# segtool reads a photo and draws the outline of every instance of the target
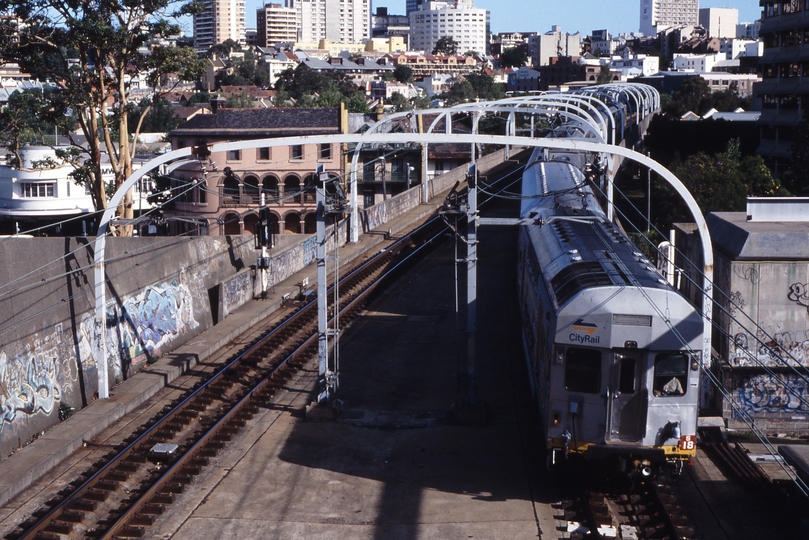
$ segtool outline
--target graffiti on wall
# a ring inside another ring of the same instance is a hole
[[[178,278],[171,281],[148,286],[138,294],[123,301],[123,309],[119,311],[118,306],[110,303],[107,308],[107,330],[108,342],[117,343],[117,348],[122,352],[123,359],[130,360],[134,366],[146,360],[147,353],[160,353],[161,348],[171,342],[183,333],[197,328],[200,323],[196,320],[193,297],[187,281],[185,272],[181,271]]]
[[[304,266],[307,266],[317,258],[317,237],[313,237],[308,239],[302,244],[303,256],[303,262]]]
[[[363,215],[365,227],[365,231],[370,231],[388,222],[388,204],[382,203],[369,207],[363,211]]]
[[[747,413],[809,413],[809,394],[807,381],[795,374],[758,374],[740,380],[737,389],[738,401]]]
[[[225,316],[251,299],[252,299],[252,284],[250,272],[244,272],[231,279],[227,280],[222,283],[223,295],[222,301]]]
[[[776,333],[772,336],[767,336],[761,330],[755,335],[745,331],[739,332],[734,335],[730,345],[729,360],[731,365],[736,367],[771,366],[809,366],[809,332],[802,330]]]
[[[36,335],[25,345],[20,353],[11,356],[4,350],[0,350],[0,435],[6,425],[38,413],[51,414],[65,394],[71,390],[78,377],[74,344],[67,336],[63,336],[62,325],[58,324],[51,333],[43,337]],[[89,362],[82,367],[86,370],[95,365]]]
[[[809,284],[803,283],[794,283],[789,287],[788,299],[807,309],[809,312]]]

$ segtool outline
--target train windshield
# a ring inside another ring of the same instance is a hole
[[[570,391],[589,393],[598,393],[600,389],[601,365],[601,355],[600,350],[576,348],[569,348],[566,353],[565,374],[565,388]]]
[[[655,396],[680,396],[685,394],[687,387],[687,378],[689,361],[688,354],[676,352],[678,353],[666,353],[658,354],[655,358],[653,391]]]

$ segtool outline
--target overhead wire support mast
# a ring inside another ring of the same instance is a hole
[[[316,193],[317,215],[317,302],[318,324],[318,372],[319,392],[317,400],[318,404],[326,404],[331,401],[339,386],[339,349],[338,345],[339,331],[339,293],[338,289],[339,281],[338,271],[339,267],[337,256],[338,242],[336,238],[334,244],[335,253],[334,308],[333,328],[328,328],[328,309],[327,252],[326,220],[329,215],[341,216],[345,208],[345,201],[340,190],[331,197],[327,194],[326,185],[329,179],[323,164],[318,164],[316,171],[318,182]],[[329,363],[329,337],[334,337],[333,362]]]

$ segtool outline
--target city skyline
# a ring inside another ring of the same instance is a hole
[[[571,10],[571,4],[538,0],[475,0],[475,6],[491,11],[491,31],[495,33],[519,31],[525,32],[534,31],[542,33],[549,31],[552,25],[560,25],[563,32],[581,32],[582,36],[589,35],[593,30],[606,29],[614,36],[622,33],[639,32],[640,0],[613,0],[607,3],[600,0],[583,0],[579,3],[581,10]],[[739,9],[739,22],[752,22],[760,18],[761,10],[757,0],[700,0],[700,8],[711,7],[725,7]],[[372,11],[375,12],[377,7],[387,7],[390,14],[405,14],[405,0],[372,0]],[[256,11],[266,3],[264,0],[246,0],[246,28],[256,28]],[[283,0],[271,1],[283,4]]]

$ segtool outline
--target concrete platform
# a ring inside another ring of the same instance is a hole
[[[216,459],[203,478],[196,479],[148,533],[154,538],[255,538],[312,539],[362,538],[381,539],[514,539],[561,538],[552,502],[556,501],[546,474],[543,446],[526,379],[516,304],[516,231],[483,229],[479,233],[478,328],[476,355],[477,407],[465,408],[467,370],[465,312],[455,313],[454,247],[450,238],[369,307],[364,317],[342,333],[340,345],[340,390],[342,412],[335,422],[308,421],[304,411],[316,392],[316,371],[312,362],[251,424],[249,430]],[[476,421],[461,424],[456,413],[464,408]]]

